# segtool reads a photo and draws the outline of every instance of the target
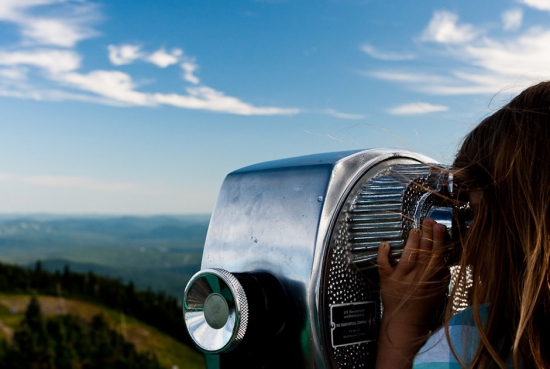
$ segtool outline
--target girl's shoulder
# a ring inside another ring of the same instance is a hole
[[[449,322],[449,326],[474,326],[476,325],[474,317],[474,310],[472,306],[469,307],[459,312],[452,317]],[[483,304],[478,306],[478,308],[482,323],[485,325],[489,314],[490,304]]]
[[[445,328],[441,328],[433,333],[425,344],[421,349],[415,358],[413,368],[418,369],[429,368],[433,369],[462,368],[460,362],[466,366],[472,361],[480,341],[479,333],[474,319],[473,308],[469,307],[453,316],[449,322],[448,327],[449,336],[451,343],[448,341]],[[483,325],[487,321],[490,305],[486,304],[478,306]],[[453,353],[453,349],[456,356]]]

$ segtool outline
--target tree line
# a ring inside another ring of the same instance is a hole
[[[43,295],[50,295],[77,298],[101,304],[133,317],[158,329],[190,347],[196,348],[188,334],[183,320],[182,311],[177,299],[162,292],[153,292],[150,288],[146,291],[136,290],[132,282],[125,284],[121,280],[97,275],[92,272],[84,273],[72,272],[67,265],[63,271],[50,272],[42,269],[41,261],[37,261],[34,270],[10,264],[0,263],[0,292],[17,293],[37,293]]]
[[[33,295],[28,306],[23,319],[18,329],[14,332],[11,345],[4,341],[0,344],[0,367],[16,369],[74,369],[78,368],[87,369],[160,369],[161,367],[155,356],[149,353],[138,353],[133,344],[126,341],[122,335],[111,329],[101,314],[93,317],[91,323],[73,315],[64,315],[47,318],[43,316],[38,299]]]

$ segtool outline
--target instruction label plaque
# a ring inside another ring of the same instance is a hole
[[[374,328],[374,319],[376,312],[376,305],[374,301],[362,302],[346,304],[340,304],[331,306],[331,334],[333,347],[355,344],[375,340],[377,333]]]

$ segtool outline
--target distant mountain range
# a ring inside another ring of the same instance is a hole
[[[155,216],[66,216],[42,214],[26,215],[5,215],[0,215],[0,260],[33,267],[39,258],[42,262],[42,268],[49,270],[62,270],[67,264],[71,270],[83,272],[93,271],[95,273],[134,282],[137,288],[142,289],[150,288],[156,291],[164,291],[175,296],[180,296],[190,276],[200,269],[203,247],[209,221],[209,215]]]

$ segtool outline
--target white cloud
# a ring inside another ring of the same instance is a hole
[[[434,105],[429,103],[421,102],[414,103],[406,104],[397,106],[387,110],[388,113],[394,115],[412,115],[425,114],[435,112],[440,112],[449,110],[447,106],[438,105]]]
[[[88,194],[90,190],[92,191],[98,191],[111,193],[144,195],[153,196],[164,195],[167,191],[148,187],[138,183],[118,182],[106,180],[87,177],[47,175],[25,176],[9,174],[0,174],[0,181],[11,181],[19,185],[32,185],[44,187],[50,187],[63,190],[68,189],[76,189],[85,190]]]
[[[518,8],[514,9],[511,9],[504,12],[501,15],[504,30],[516,30],[520,28],[523,20],[523,11]]]
[[[539,10],[548,11],[550,11],[550,2],[547,0],[521,0],[521,3]]]
[[[501,33],[496,36],[485,35],[473,38],[461,37],[462,42],[450,42],[448,38],[442,36],[438,39],[444,44],[436,43],[428,57],[442,58],[440,65],[450,65],[447,69],[427,73],[421,70],[395,70],[390,69],[364,72],[370,77],[401,83],[414,90],[430,94],[449,95],[478,94],[492,94],[504,90],[514,93],[527,86],[542,80],[548,80],[550,76],[550,26],[533,26],[520,33]],[[450,24],[456,24],[458,17],[449,13],[437,12],[428,29],[434,24],[434,19],[448,18]],[[521,25],[520,13],[510,17],[508,26],[510,30]],[[470,26],[470,35],[481,34],[485,31],[476,31]],[[435,30],[430,41],[437,39]],[[444,18],[441,13],[447,14]],[[424,36],[430,32],[425,31]]]
[[[134,45],[127,44],[119,46],[109,45],[108,47],[109,55],[109,59],[113,65],[120,65],[131,64],[135,60],[142,57],[142,55],[140,52],[140,46]]]
[[[550,59],[550,29],[546,29],[539,27],[534,27],[518,37],[500,41],[487,38],[478,44],[467,45],[462,49],[456,52],[463,53],[462,58],[474,65],[481,67],[485,70],[507,76],[516,76],[519,74],[527,73],[546,74],[550,71],[550,66],[548,62]]]
[[[195,70],[198,69],[198,66],[193,59],[185,62],[181,64],[181,68],[182,68],[184,72],[184,77],[183,75],[184,80],[185,80],[194,84],[199,84],[200,82],[199,78],[194,75]]]
[[[52,4],[65,2],[67,0],[2,0],[0,3],[0,18],[4,19],[13,17],[23,9],[35,6],[44,5],[48,5]]]
[[[0,173],[0,182],[7,181],[8,181],[14,178],[14,175],[7,173]]]
[[[108,45],[109,57],[112,64],[117,65],[121,65],[130,64],[139,59],[156,65],[162,69],[179,62],[183,55],[183,50],[176,48],[168,52],[163,48],[160,49],[150,54],[141,51],[141,46],[129,44],[117,45]],[[191,66],[195,65],[193,61],[186,62]]]
[[[163,47],[152,53],[144,53],[139,45],[132,44],[108,45],[108,55],[111,63],[118,66],[132,63],[138,59],[163,68],[180,63],[183,73],[183,80],[198,86],[187,89],[187,95],[161,92],[141,92],[129,74],[114,70],[95,70],[85,73],[80,72],[81,57],[73,48],[80,41],[98,33],[89,26],[97,17],[95,12],[96,6],[84,0],[0,0],[0,21],[15,23],[24,42],[9,50],[0,50],[0,96],[27,99],[55,101],[74,100],[120,106],[151,106],[168,105],[185,108],[245,115],[263,115],[294,114],[301,111],[295,108],[257,107],[207,86],[201,86],[199,78],[195,74],[198,66],[194,59],[184,55],[183,50],[175,48],[168,51]],[[58,48],[48,48],[39,45],[53,45]],[[31,73],[34,68],[39,70],[39,74]],[[58,47],[69,48],[64,50]]]
[[[440,76],[427,74],[423,73],[416,73],[396,71],[391,71],[388,70],[384,71],[374,71],[362,73],[368,76],[389,81],[409,83],[413,84],[440,83],[450,82],[451,79]]]
[[[386,52],[378,50],[373,46],[369,44],[364,44],[360,46],[361,50],[370,56],[376,59],[391,61],[396,61],[411,60],[415,58],[414,54],[406,53],[402,53]]]
[[[446,11],[436,11],[428,26],[425,30],[422,36],[422,41],[431,41],[448,44],[468,42],[476,38],[479,32],[475,30],[473,26],[468,24],[461,25],[457,25],[458,17],[457,15]]]
[[[430,83],[416,86],[416,90],[429,94],[442,95],[459,95],[482,94],[493,94],[501,89],[507,84],[502,77],[491,75],[475,74],[463,73],[456,71],[453,73],[456,78],[446,83]]]
[[[20,84],[15,87],[6,85],[6,81],[0,80],[0,96],[12,97],[24,99],[63,101],[68,100],[84,101],[119,106],[149,106],[168,105],[182,108],[203,110],[243,115],[266,115],[295,114],[301,111],[295,108],[257,107],[206,86],[199,86],[187,89],[187,95],[158,93],[148,93],[136,91],[136,85],[129,74],[118,71],[96,70],[86,74],[82,74],[75,71],[66,71],[50,74],[49,78],[63,85],[89,92],[96,95],[89,95],[52,89],[41,90],[35,88],[31,85]],[[48,70],[51,66],[46,63],[44,68]],[[0,53],[0,63],[5,62]],[[26,60],[26,58],[20,58],[16,61]],[[2,76],[2,70],[0,70],[0,79]]]
[[[23,177],[23,182],[35,184],[43,186],[60,187],[76,187],[113,192],[118,192],[123,191],[134,190],[138,187],[135,184],[125,183],[103,182],[92,178],[80,177],[43,175],[39,176]]]
[[[129,104],[124,104],[111,99],[98,96],[94,96],[87,94],[66,92],[58,89],[39,89],[35,87],[18,84],[18,86],[0,85],[0,96],[22,99],[28,99],[40,101],[63,101],[70,100],[116,106],[123,106]]]
[[[147,106],[156,105],[151,100],[149,95],[134,90],[135,86],[130,75],[117,71],[96,70],[87,74],[71,73],[66,73],[57,77],[60,81],[68,84],[83,90],[92,92],[119,102],[135,105]]]
[[[25,65],[37,67],[45,70],[53,74],[75,70],[80,67],[80,56],[73,51],[49,49],[34,49],[36,50],[7,52],[0,52],[0,65],[14,66]]]
[[[22,29],[22,35],[26,37],[27,40],[32,40],[32,42],[43,45],[50,45],[66,47],[72,47],[79,41],[96,35],[95,32],[66,20],[33,18],[32,20],[26,20],[23,22],[18,22]]]
[[[234,97],[224,95],[223,93],[206,86],[187,88],[188,95],[170,94],[165,94],[157,93],[153,95],[154,100],[159,103],[170,105],[183,108],[207,110],[219,112],[223,112],[241,115],[284,115],[297,114],[301,110],[294,108],[260,107],[256,107],[249,104],[245,103]]]
[[[353,114],[340,112],[333,109],[325,109],[324,108],[323,113],[336,117],[344,119],[349,119],[353,120],[364,119],[365,117],[364,115],[360,114]]]
[[[84,39],[92,37],[99,34],[89,26],[96,20],[95,10],[96,6],[85,1],[75,2],[68,2],[64,0],[3,0],[0,4],[0,20],[10,22],[16,24],[21,30],[21,34],[26,44],[50,45],[64,47],[72,47],[78,42]],[[62,4],[61,8],[56,10],[55,14],[48,16],[43,14],[39,17],[33,15],[30,9],[40,6],[51,5]]]
[[[60,74],[53,77],[63,83],[82,90],[92,92],[105,98],[113,104],[145,106],[169,105],[182,108],[204,110],[242,115],[268,115],[293,114],[300,113],[299,109],[288,109],[273,107],[257,107],[243,102],[237,98],[226,95],[207,86],[200,86],[186,89],[188,95],[156,93],[147,93],[136,91],[136,86],[131,77],[123,72],[98,70],[85,74],[81,74],[74,72]]]
[[[0,69],[0,79],[15,80],[15,81],[20,80],[25,80],[27,77],[27,70],[26,68],[18,67],[13,67],[9,68],[6,68]]]
[[[159,49],[152,54],[146,57],[145,60],[150,62],[158,66],[158,67],[165,68],[171,65],[178,63],[180,57],[183,53],[181,49],[174,49],[168,54],[165,49]]]

